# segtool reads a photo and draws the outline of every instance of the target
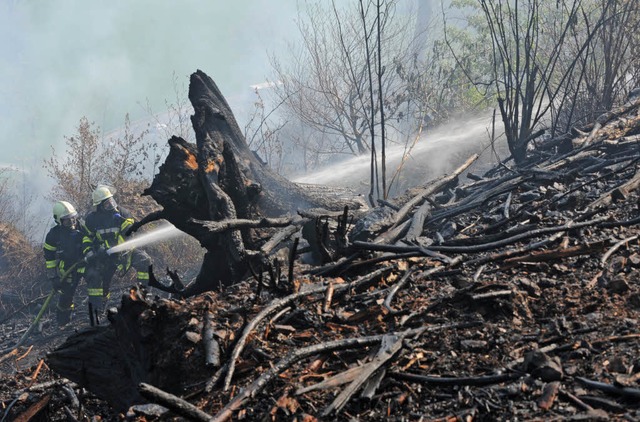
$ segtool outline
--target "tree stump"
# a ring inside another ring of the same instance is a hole
[[[169,139],[170,152],[151,186],[142,193],[150,196],[164,208],[154,217],[168,220],[181,230],[199,240],[206,251],[198,277],[184,292],[188,296],[223,287],[238,282],[247,272],[250,255],[246,249],[257,249],[260,241],[253,230],[232,230],[211,235],[201,222],[280,216],[311,208],[321,208],[329,210],[340,210],[346,205],[355,210],[366,206],[363,200],[343,189],[321,188],[296,184],[278,175],[263,164],[249,148],[229,106],[213,80],[199,69],[190,78],[189,97],[194,109],[194,114],[191,118],[196,137],[196,145],[177,137]]]
[[[110,316],[108,324],[85,329],[69,337],[65,343],[47,355],[47,363],[54,371],[88,389],[100,398],[108,402],[119,411],[126,411],[130,406],[148,402],[139,394],[139,383],[148,383],[171,393],[179,393],[193,382],[204,381],[212,369],[206,368],[205,351],[202,342],[187,333],[197,331],[197,327],[192,327],[194,321],[203,322],[211,301],[206,295],[198,297],[195,302],[189,303],[182,301],[158,300],[148,304],[139,291],[132,289],[131,294],[123,297],[119,312]]]

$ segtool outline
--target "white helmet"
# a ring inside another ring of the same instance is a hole
[[[54,220],[59,224],[62,224],[61,220],[65,218],[72,218],[77,216],[77,213],[74,207],[69,202],[65,201],[59,201],[54,204],[53,211]]]
[[[112,189],[108,186],[104,185],[99,185],[92,193],[92,201],[94,206],[97,206],[105,200],[113,197]]]

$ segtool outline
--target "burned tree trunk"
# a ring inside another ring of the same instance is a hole
[[[278,216],[309,208],[342,209],[346,204],[356,209],[364,204],[361,199],[344,196],[344,192],[336,191],[319,195],[274,173],[259,160],[249,148],[229,106],[213,80],[200,70],[191,75],[189,94],[195,113],[191,118],[196,137],[196,145],[191,144],[176,136],[169,140],[170,153],[151,186],[143,193],[152,196],[164,209],[155,217],[166,219],[182,230],[198,239],[207,251],[199,274],[194,283],[187,288],[186,295],[193,295],[237,282],[246,273],[249,257],[256,255],[247,252],[247,248],[255,249],[258,242],[249,230],[232,230],[212,235],[202,221],[214,221]]]

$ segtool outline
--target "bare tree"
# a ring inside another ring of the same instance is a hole
[[[66,149],[60,156],[52,147],[52,156],[44,161],[44,165],[54,182],[53,190],[48,199],[55,200],[63,199],[72,202],[83,214],[91,208],[90,195],[91,189],[102,182],[115,187],[122,201],[129,202],[141,191],[145,164],[150,158],[148,151],[149,145],[145,143],[146,130],[137,134],[133,133],[128,115],[126,114],[124,128],[108,137],[101,136],[100,130],[84,116],[80,120],[76,134],[66,138]]]
[[[48,199],[52,200],[61,199],[68,200],[78,207],[80,212],[85,212],[89,210],[88,197],[92,184],[96,184],[105,179],[106,175],[102,173],[102,169],[100,165],[100,131],[95,127],[95,123],[90,122],[86,117],[82,117],[79,122],[76,134],[66,138],[66,151],[59,156],[52,146],[52,156],[44,161],[44,165],[49,175],[54,181],[53,191]]]
[[[572,126],[590,123],[600,115],[618,104],[625,102],[628,93],[640,83],[640,8],[639,3],[620,0],[612,0],[598,1],[594,0],[587,3],[580,18],[583,24],[571,26],[571,41],[568,45],[567,54],[574,57],[588,37],[593,34],[585,52],[580,58],[580,74],[566,86],[566,96],[571,99],[570,106],[562,110],[552,109],[555,114],[553,132],[567,132]]]
[[[0,222],[14,224],[16,216],[14,204],[16,200],[14,191],[13,190],[13,181],[12,176],[15,174],[16,170],[10,167],[0,167]]]
[[[480,0],[480,6],[487,23],[492,42],[494,70],[493,80],[498,97],[498,103],[510,152],[517,165],[525,163],[527,147],[530,141],[542,133],[539,126],[552,105],[565,104],[566,88],[579,71],[580,59],[589,45],[599,24],[592,28],[577,49],[576,55],[567,62],[563,62],[565,49],[569,39],[568,34],[581,17],[582,7],[582,0],[559,0],[555,2],[555,13],[552,22],[556,29],[553,38],[544,38],[544,27],[549,23],[542,12],[543,0],[511,0],[507,1],[491,0]],[[543,47],[543,40],[547,42]]]
[[[395,14],[396,1],[380,1],[380,11],[375,2],[367,2],[362,10],[333,4],[331,8],[325,8],[320,3],[306,4],[305,12],[300,14],[298,28],[302,38],[301,47],[290,46],[291,56],[282,61],[274,57],[271,58],[278,84],[274,84],[274,92],[293,122],[298,121],[314,129],[319,133],[333,137],[334,141],[324,147],[324,151],[357,155],[369,153],[371,149],[370,129],[372,116],[379,112],[379,104],[376,98],[371,105],[367,63],[367,53],[372,64],[378,61],[377,55],[382,52],[378,66],[390,70],[394,68],[393,63],[400,55],[408,54],[408,46],[412,36],[409,25],[401,25]],[[404,100],[402,82],[395,72],[383,72],[381,83],[387,116],[393,116]],[[378,13],[380,13],[380,36],[381,50],[375,51]],[[363,31],[363,12],[367,31]],[[364,48],[368,42],[371,48]],[[376,93],[381,87],[375,86]]]
[[[248,145],[270,168],[280,174],[286,173],[285,164],[285,145],[280,135],[283,128],[287,125],[287,121],[274,121],[269,119],[272,114],[282,105],[282,101],[272,109],[267,111],[265,106],[265,102],[260,92],[260,88],[255,87],[254,91],[256,98],[253,104],[253,109],[244,128],[244,135]]]

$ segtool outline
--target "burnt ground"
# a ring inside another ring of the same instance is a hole
[[[640,214],[638,198],[640,120],[637,105],[617,112],[583,134],[538,142],[527,167],[515,170],[508,162],[478,176],[469,174],[455,184],[437,185],[398,223],[415,221],[421,210],[428,212],[418,236],[407,236],[407,227],[392,235],[393,220],[401,211],[390,212],[391,222],[380,223],[378,231],[335,251],[336,261],[314,266],[295,260],[291,277],[284,266],[281,277],[266,272],[219,293],[211,292],[188,299],[156,299],[137,292],[123,296],[116,323],[91,330],[82,315],[64,332],[47,325],[16,352],[2,356],[1,420],[20,420],[31,413],[44,420],[185,420],[227,419],[250,420],[395,420],[399,421],[580,420],[640,420]],[[131,336],[141,339],[142,373],[131,377],[132,382],[150,383],[172,395],[168,399],[149,391],[141,393],[152,405],[114,406],[115,393],[95,385],[79,385],[80,378],[70,368],[91,362],[90,356],[73,363],[66,358],[88,339],[111,338],[115,347],[124,341],[118,334],[124,320],[136,328]],[[4,322],[0,329],[2,349],[11,349],[34,314],[19,314]],[[425,191],[416,190],[391,202],[399,208]],[[220,362],[205,363],[211,349],[219,353]]]

